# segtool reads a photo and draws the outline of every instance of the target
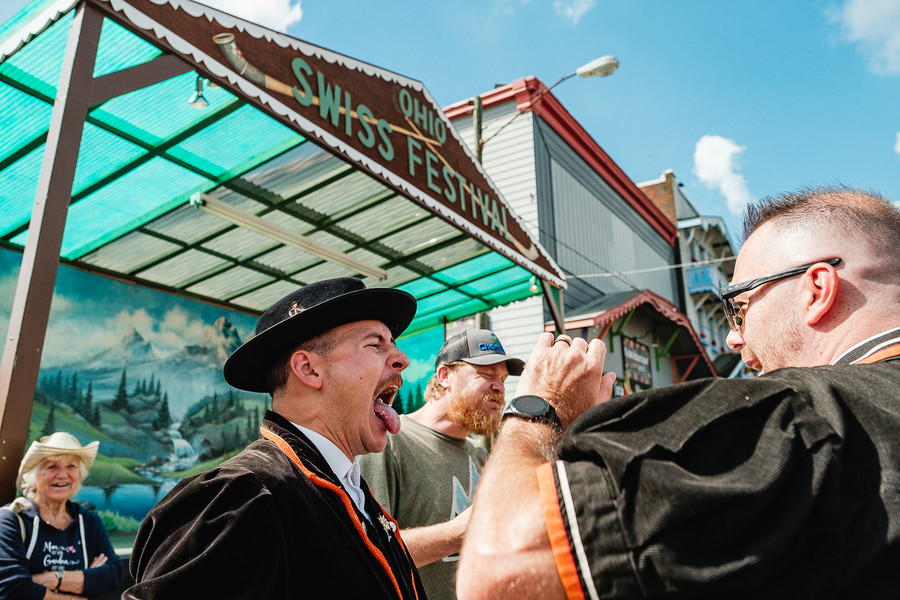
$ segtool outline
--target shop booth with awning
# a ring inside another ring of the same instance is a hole
[[[0,484],[9,496],[25,444],[57,269],[60,264],[245,313],[258,314],[287,292],[309,282],[337,276],[359,276],[370,286],[395,287],[413,293],[420,305],[410,333],[535,295],[534,278],[559,291],[567,285],[563,273],[537,240],[529,234],[421,83],[187,0],[36,0],[0,30],[0,246],[23,254],[0,370]]]
[[[671,383],[678,383],[697,378],[717,376],[717,370],[710,360],[686,315],[673,304],[649,289],[607,295],[579,308],[566,317],[565,328],[572,335],[580,336],[587,340],[600,339],[606,343],[609,354],[607,368],[622,374],[622,382],[629,390],[633,384],[649,387],[653,387],[652,374],[662,369],[665,361],[671,376]],[[553,331],[555,326],[550,322],[544,326],[547,331]]]

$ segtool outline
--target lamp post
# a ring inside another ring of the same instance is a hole
[[[482,139],[482,101],[480,96],[476,96],[474,100],[473,119],[473,127],[475,135],[475,152],[477,161],[481,163],[484,146],[523,113],[530,111],[542,98],[558,85],[576,75],[584,78],[593,77],[605,77],[615,72],[619,65],[619,61],[613,55],[605,55],[583,65],[574,71],[562,77],[538,94],[523,108],[514,115],[486,139]],[[565,324],[563,311],[562,290],[554,290],[546,281],[540,280],[540,286],[549,308],[558,333],[565,333]]]
[[[619,61],[613,55],[605,55],[581,66],[573,72],[563,76],[551,85],[543,90],[523,108],[486,139],[482,139],[482,107],[480,95],[475,98],[473,115],[474,129],[476,137],[476,156],[478,163],[482,161],[483,147],[522,114],[528,111],[548,93],[561,83],[577,75],[583,78],[608,76],[615,72],[619,65]]]

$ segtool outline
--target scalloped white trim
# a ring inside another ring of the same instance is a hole
[[[8,58],[55,22],[74,7],[78,0],[59,0],[48,7],[29,21],[19,30],[18,35],[10,38],[0,46],[0,64]]]
[[[489,247],[547,281],[565,289],[566,281],[536,264],[523,253],[514,250],[487,234],[457,213],[435,200],[418,188],[357,151],[311,121],[303,117],[263,89],[240,77],[229,67],[216,60],[170,30],[158,23],[124,0],[99,0],[109,3],[113,10],[120,14],[137,27],[168,43],[175,50],[201,64],[212,74],[225,80],[246,95],[257,99],[274,113],[296,124],[301,131],[373,172],[410,196],[419,200],[433,212],[443,217]],[[495,198],[506,208],[507,216],[515,221],[530,240],[538,252],[559,272],[559,267],[536,240],[531,239],[518,216],[514,212],[478,162],[424,85],[420,82],[305,42],[188,0],[148,0],[158,5],[166,5],[183,10],[193,18],[202,18],[265,40],[284,48],[291,48],[305,55],[418,91],[431,103],[433,109],[474,166],[483,176]],[[37,15],[23,27],[20,33],[0,46],[0,63],[13,54],[74,7],[78,0],[59,0]]]

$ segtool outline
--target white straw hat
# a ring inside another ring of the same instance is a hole
[[[74,436],[66,432],[56,432],[48,436],[45,436],[33,442],[26,453],[20,465],[17,478],[17,487],[21,490],[22,482],[22,475],[35,467],[42,461],[52,456],[69,455],[78,457],[88,469],[92,466],[98,452],[99,442],[93,441],[83,447]]]

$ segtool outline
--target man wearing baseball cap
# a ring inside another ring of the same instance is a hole
[[[426,592],[433,598],[455,598],[455,574],[459,551],[468,521],[476,484],[487,455],[486,449],[469,438],[472,433],[490,437],[497,430],[505,403],[505,381],[508,375],[521,375],[525,362],[508,356],[496,335],[488,330],[479,329],[462,332],[447,339],[438,354],[434,373],[425,390],[425,405],[411,415],[400,415],[400,433],[390,436],[385,452],[362,457],[360,461],[364,476],[375,496],[397,520],[412,556],[419,568]]]
[[[272,394],[272,406],[260,427],[262,438],[210,471],[182,480],[148,515],[138,533],[130,567],[137,583],[122,598],[297,598],[315,595],[337,598],[421,599],[425,597],[415,566],[397,532],[396,523],[383,512],[360,477],[356,456],[384,450],[388,431],[396,434],[401,422],[390,406],[402,382],[401,372],[410,362],[394,343],[415,316],[416,300],[404,291],[368,288],[358,279],[340,278],[310,284],[277,301],[258,321],[255,336],[230,355],[224,367],[225,380],[238,389]]]

